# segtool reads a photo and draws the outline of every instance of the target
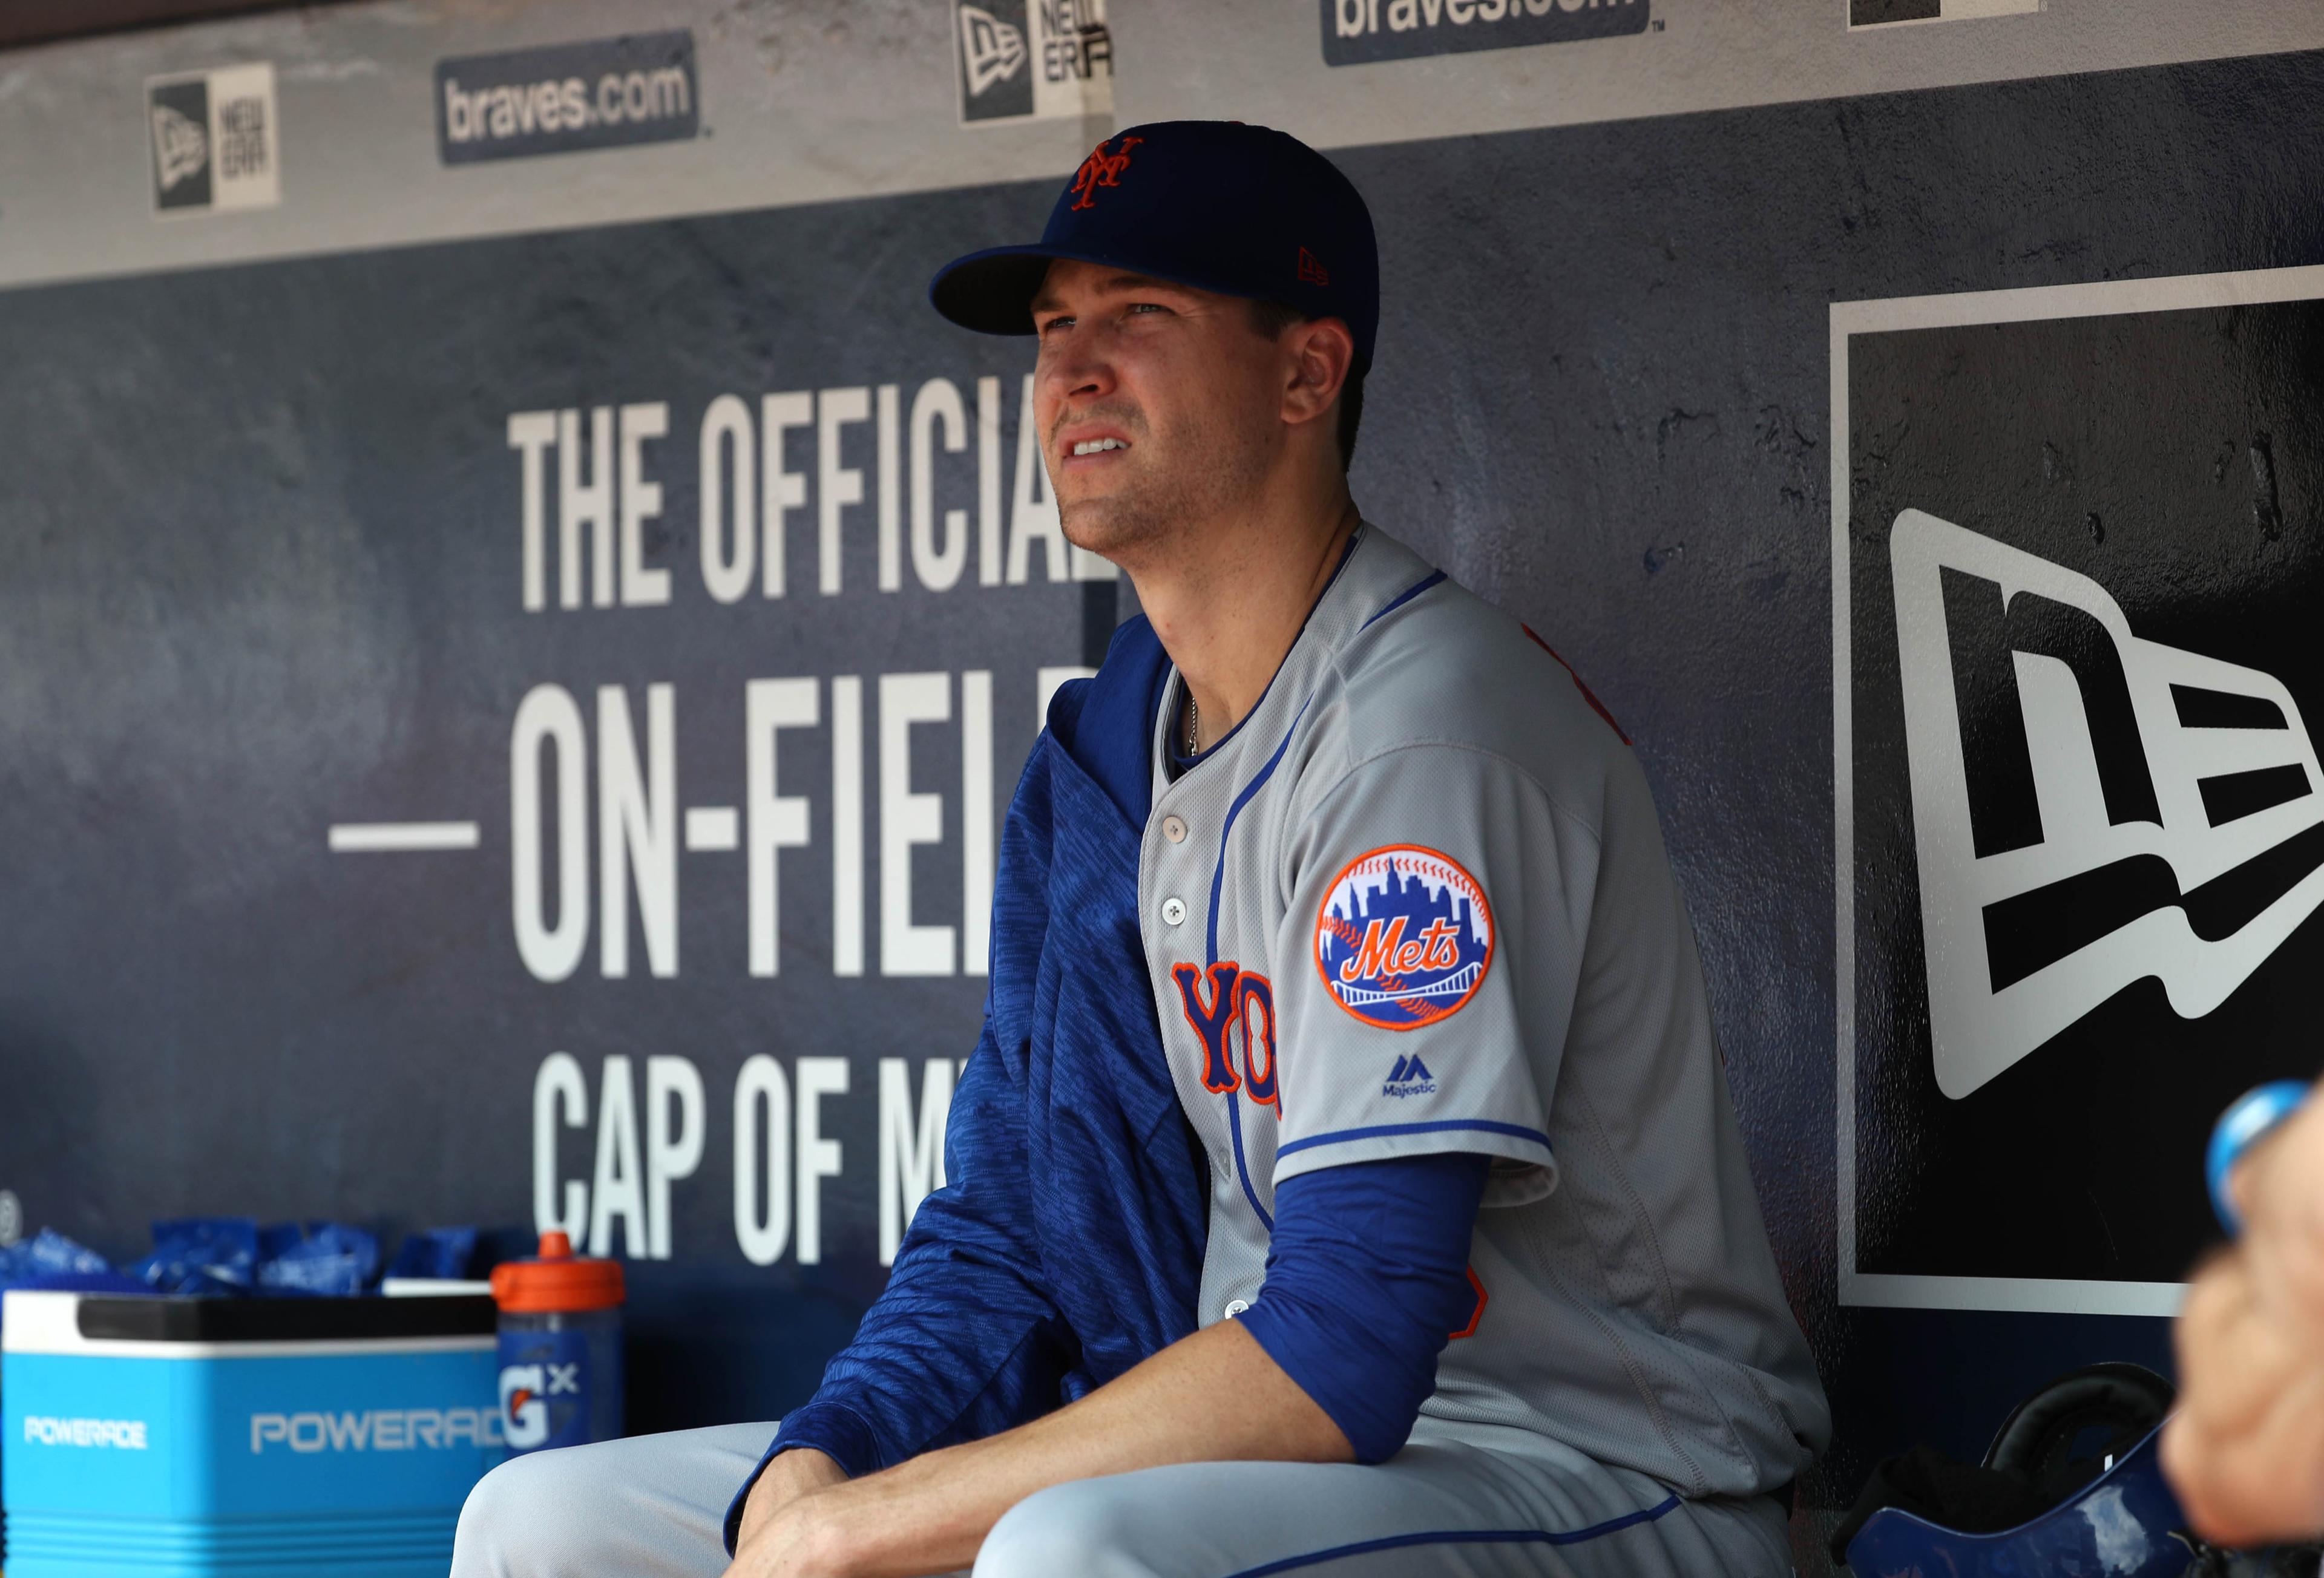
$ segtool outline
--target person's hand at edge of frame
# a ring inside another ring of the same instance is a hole
[[[2310,1100],[2238,1163],[2227,1187],[2244,1224],[2243,1236],[2200,1266],[2174,1329],[2181,1399],[2161,1445],[2163,1466],[2198,1533],[2220,1544],[2241,1546],[2312,1537],[2324,1531],[2324,1102]]]

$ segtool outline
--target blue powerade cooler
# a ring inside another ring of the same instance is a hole
[[[496,1398],[495,1306],[484,1297],[193,1300],[13,1290],[0,1311],[0,1507],[5,1507],[6,1578],[124,1578],[183,1574],[214,1578],[279,1578],[316,1572],[352,1578],[441,1578],[448,1565],[458,1512],[470,1488],[505,1455]]]

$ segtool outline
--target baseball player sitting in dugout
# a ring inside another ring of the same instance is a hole
[[[1060,691],[1007,816],[996,890],[987,1017],[950,1111],[945,1185],[919,1206],[885,1289],[810,1400],[780,1422],[642,1437],[515,1459],[482,1482],[460,1521],[455,1574],[927,1575],[973,1567],[977,1578],[1256,1578],[1256,1574],[1785,1574],[1792,1568],[1782,1495],[1828,1438],[1827,1408],[1766,1241],[1716,1047],[1698,955],[1639,765],[1612,720],[1545,645],[1360,516],[1344,480],[1378,326],[1378,260],[1368,208],[1339,170],[1290,136],[1250,124],[1186,122],[1138,126],[1099,145],[1056,202],[1042,242],[961,258],[931,286],[937,311],[973,330],[1038,335],[1038,429],[1067,537],[1126,571],[1142,603],[1095,677]]]

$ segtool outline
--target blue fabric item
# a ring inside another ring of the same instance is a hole
[[[34,1273],[20,1281],[11,1282],[0,1280],[0,1286],[17,1288],[26,1290],[51,1290],[98,1295],[151,1296],[152,1289],[144,1283],[111,1271]]]
[[[416,1230],[404,1236],[385,1274],[391,1277],[437,1280],[466,1279],[475,1253],[479,1232],[471,1225]]]
[[[103,1256],[47,1226],[32,1237],[0,1248],[0,1287],[56,1286],[55,1278],[115,1278],[111,1267]],[[142,1283],[129,1285],[137,1292],[148,1291]]]
[[[254,1219],[244,1217],[200,1217],[155,1220],[152,1225],[154,1251],[124,1270],[156,1292],[180,1296],[221,1297],[250,1295],[260,1254],[260,1230]]]
[[[996,876],[988,996],[982,1033],[954,1092],[945,1143],[946,1186],[920,1203],[884,1289],[810,1400],[786,1417],[767,1457],[796,1445],[817,1448],[857,1477],[936,1447],[993,1435],[1084,1396],[1193,1330],[1206,1227],[1204,1160],[1178,1103],[1163,1050],[1137,916],[1138,866],[1151,792],[1150,731],[1167,665],[1150,627],[1142,617],[1122,626],[1097,677],[1060,688],[1007,814]],[[755,1469],[729,1509],[724,1535],[729,1551]]]
[[[154,1221],[152,1252],[123,1270],[149,1291],[181,1297],[348,1297],[361,1295],[378,1280],[381,1257],[377,1237],[364,1229],[326,1221],[284,1222],[262,1227],[249,1217],[194,1217]]]
[[[1248,1332],[1345,1434],[1360,1463],[1383,1463],[1404,1445],[1422,1405],[1434,1390],[1436,1360],[1452,1333],[1468,1326],[1479,1296],[1466,1271],[1472,1230],[1490,1165],[1483,1154],[1456,1152],[1352,1163],[1296,1176],[1279,1184],[1265,1283],[1258,1302],[1239,1317]]]
[[[262,1231],[261,1255],[254,1276],[258,1289],[265,1293],[351,1297],[362,1294],[378,1275],[381,1258],[377,1237],[365,1230],[331,1222],[311,1222],[304,1224],[286,1223]]]

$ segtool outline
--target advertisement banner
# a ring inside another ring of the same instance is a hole
[[[2296,524],[2303,488],[2281,457],[2315,453],[2324,271],[2282,270],[1834,307],[1835,583],[1840,681],[1835,699],[1841,870],[1843,1296],[1854,1301],[2167,1315],[2189,1266],[2218,1233],[2201,1179],[2211,1119],[2255,1084],[2315,1073],[2310,984],[2324,966],[2324,775],[2311,730],[2324,715],[2324,670],[2310,630],[2324,573]]]
[[[611,39],[443,60],[435,68],[437,122],[440,158],[447,165],[695,138],[700,113],[693,35],[682,29]]]
[[[164,217],[273,206],[281,201],[280,146],[274,71],[271,63],[261,62],[204,73],[154,78],[146,85],[155,213]]]
[[[1323,60],[1335,66],[1633,34],[1647,31],[1652,23],[1650,0],[1320,0]]]

